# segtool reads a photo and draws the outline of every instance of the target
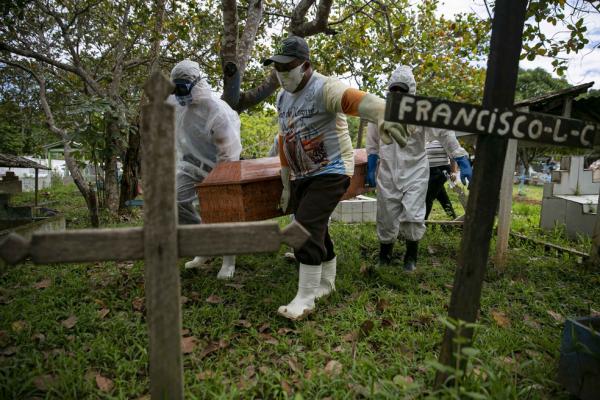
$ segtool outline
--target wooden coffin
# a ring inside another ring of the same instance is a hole
[[[278,209],[278,205],[282,190],[282,185],[280,177],[280,163],[278,157],[271,157],[218,164],[203,182],[196,187],[200,202],[200,211],[203,222],[209,223],[257,221],[284,215],[282,211]],[[355,159],[355,169],[350,186],[344,196],[345,199],[354,197],[365,192],[365,179],[367,171],[367,155],[365,149],[355,149],[354,153]]]

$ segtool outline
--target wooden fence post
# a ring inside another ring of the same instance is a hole
[[[592,239],[592,244],[588,261],[588,266],[596,268],[600,268],[600,193],[598,199],[598,205],[596,213],[597,215],[594,229]]]
[[[498,200],[502,170],[506,152],[507,140],[499,137],[482,135],[478,137],[472,190],[469,196],[460,253],[448,312],[450,317],[470,322],[475,322],[480,306],[481,292],[489,254],[489,248]],[[490,109],[513,106],[514,98],[527,2],[520,0],[497,0],[492,27],[491,44],[484,93],[483,106]],[[446,328],[440,355],[440,362],[446,365],[454,365],[454,355],[457,349],[455,341],[456,332]],[[441,385],[446,381],[447,375],[439,372],[436,377],[436,384]],[[471,328],[458,333],[470,341],[473,333]]]
[[[518,141],[515,139],[509,139],[505,158],[500,191],[500,203],[498,211],[498,221],[496,245],[495,263],[496,267],[504,267],[506,260],[506,255],[508,248],[508,243],[510,232],[512,204],[513,181],[517,152]]]
[[[182,357],[180,344],[181,336],[180,273],[177,267],[178,250],[177,241],[177,215],[175,199],[175,149],[174,126],[174,107],[165,103],[165,99],[171,92],[173,86],[170,81],[159,72],[154,72],[145,85],[145,91],[151,103],[142,107],[141,116],[142,162],[144,177],[144,229],[145,290],[149,336],[149,363],[151,398],[156,399],[183,399],[183,378]]]

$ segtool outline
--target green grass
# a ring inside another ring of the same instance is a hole
[[[184,356],[186,399],[302,398],[306,399],[399,398],[448,398],[452,392],[434,392],[431,388],[444,324],[438,319],[446,314],[460,241],[459,230],[428,229],[420,247],[418,271],[410,276],[393,267],[376,274],[361,274],[361,268],[375,264],[378,248],[374,224],[348,225],[333,223],[331,229],[338,256],[337,292],[318,303],[317,311],[305,321],[295,323],[276,316],[277,307],[290,301],[296,292],[297,272],[295,265],[283,259],[284,248],[277,254],[238,256],[238,267],[232,287],[217,280],[218,258],[209,270],[181,270],[182,294],[188,299],[183,305],[183,328],[199,341],[193,351]],[[146,311],[138,309],[143,293],[143,261],[124,263],[102,263],[67,265],[34,265],[27,262],[0,274],[0,399],[45,398],[137,398],[148,394]],[[548,311],[565,316],[588,315],[591,309],[600,310],[599,274],[576,267],[574,259],[550,257],[537,247],[511,249],[508,266],[502,271],[489,268],[482,295],[481,312],[474,347],[478,349],[461,389],[495,399],[557,399],[569,397],[555,381],[562,325]],[[356,332],[365,320],[375,325],[368,335],[357,340],[355,356],[349,334]],[[100,392],[94,379],[97,373],[115,382],[110,392]],[[324,368],[333,359],[343,366],[339,375],[328,373]],[[203,351],[212,342],[223,340],[223,349],[204,355]],[[75,209],[76,193],[66,196],[72,203],[67,209],[72,226],[78,226],[69,211]],[[504,314],[510,323],[500,327],[491,312]],[[60,323],[73,314],[78,319],[70,330]],[[44,388],[34,380],[43,375],[52,376]],[[222,298],[222,303],[210,304],[205,301],[211,294]],[[51,284],[42,290],[34,285],[48,278]],[[396,253],[402,255],[403,244],[396,244]],[[105,318],[98,314],[101,309],[110,309]]]

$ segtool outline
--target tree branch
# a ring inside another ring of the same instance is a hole
[[[35,51],[17,48],[4,42],[0,42],[0,50],[8,51],[13,54],[20,55],[25,57],[32,58],[72,73],[80,77],[92,90],[98,94],[102,94],[102,90],[96,81],[93,79],[80,67],[64,63],[57,61]]]
[[[221,50],[221,57],[222,67],[224,67],[227,62],[231,62],[237,65],[238,63],[237,52],[239,27],[238,26],[238,17],[236,4],[236,0],[222,0],[223,32]]]
[[[328,20],[333,0],[320,0],[317,9],[315,19],[309,22],[304,22],[305,16],[308,10],[315,0],[302,0],[296,8],[293,14],[289,29],[294,35],[305,37],[320,33],[333,34],[338,33],[333,30],[328,28]]]
[[[239,45],[238,54],[238,66],[240,73],[240,80],[244,79],[243,78],[247,63],[250,57],[254,45],[257,32],[262,19],[263,5],[262,0],[250,0],[248,4],[247,15],[245,26]]]
[[[356,15],[361,13],[361,11],[370,5],[373,1],[374,0],[369,0],[363,5],[357,9],[351,12],[346,16],[339,20],[332,22],[329,23],[328,26],[331,26],[340,24],[344,22],[350,18]]]
[[[276,91],[279,86],[279,82],[273,69],[265,79],[261,85],[246,92],[241,93],[236,109],[239,113],[260,103]]]

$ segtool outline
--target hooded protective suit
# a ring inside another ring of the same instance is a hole
[[[426,207],[425,203],[429,176],[429,168],[425,145],[427,141],[438,139],[451,157],[455,158],[468,154],[457,141],[453,131],[410,125],[406,127],[410,135],[406,146],[402,148],[395,141],[387,145],[380,141],[377,127],[370,123],[367,128],[367,154],[378,154],[380,159],[377,176],[377,232],[380,243],[395,243],[399,233],[406,239],[410,241],[419,241],[425,233],[425,226],[424,222]],[[401,64],[391,75],[388,88],[395,83],[405,83],[409,89],[409,94],[416,94],[416,82],[410,67]]]
[[[201,219],[192,204],[196,197],[195,185],[201,183],[218,162],[238,160],[242,149],[240,139],[240,120],[238,114],[230,108],[228,104],[215,96],[204,79],[200,79],[191,90],[191,99],[187,99],[187,104],[183,106],[176,104],[176,134],[177,166],[176,179],[179,224],[189,224],[200,223]],[[176,65],[171,72],[171,80],[182,79],[193,81],[199,77],[201,72],[198,63],[188,60],[184,60]],[[175,100],[173,95],[171,101]]]

